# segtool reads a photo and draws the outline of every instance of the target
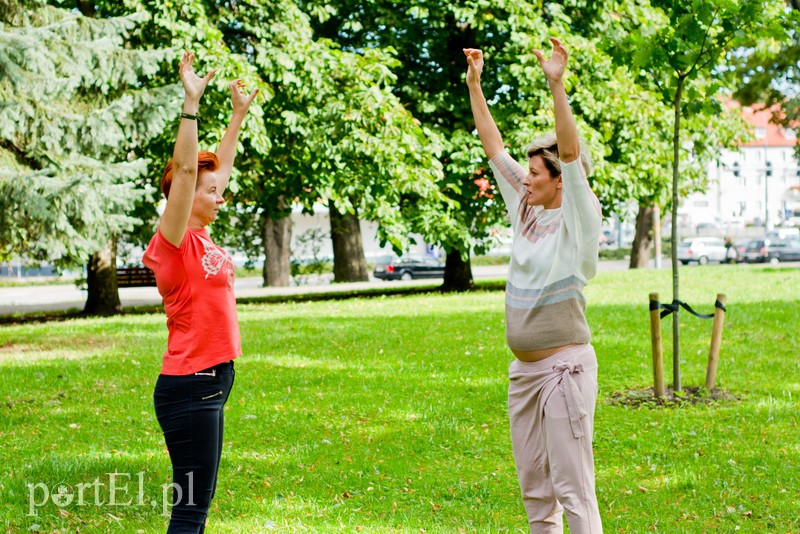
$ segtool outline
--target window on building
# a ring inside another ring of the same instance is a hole
[[[695,200],[693,203],[694,207],[708,207],[708,203],[709,204],[707,200]]]
[[[766,128],[762,127],[758,127],[756,128],[755,129],[755,136],[757,139],[761,139],[765,138],[766,134]]]

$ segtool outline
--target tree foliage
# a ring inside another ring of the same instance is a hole
[[[549,35],[559,35],[570,47],[570,74],[566,81],[581,133],[588,141],[597,165],[591,180],[607,215],[631,200],[648,205],[669,205],[669,168],[672,155],[671,132],[671,109],[659,85],[644,79],[631,47],[632,34],[647,23],[656,32],[669,22],[646,2],[630,2],[565,0],[545,3],[531,1],[509,2],[481,0],[446,3],[433,0],[388,5],[378,1],[339,0],[335,2],[301,1],[307,11],[316,15],[315,28],[323,35],[337,40],[348,51],[380,46],[394,51],[398,60],[396,92],[422,124],[439,133],[444,142],[441,159],[446,171],[439,188],[460,206],[457,219],[462,232],[438,236],[437,241],[447,249],[484,251],[491,243],[492,230],[505,224],[505,211],[486,176],[488,169],[473,128],[471,112],[463,81],[465,68],[462,47],[483,48],[488,62],[482,81],[494,116],[513,155],[522,157],[522,149],[536,134],[553,128],[550,94],[532,50],[544,46]],[[686,171],[685,192],[704,186],[705,166],[715,146],[728,141],[738,124],[712,104],[688,123],[692,157]]]
[[[779,19],[782,23],[782,30],[747,47],[732,56],[732,63],[738,75],[742,76],[744,83],[736,89],[735,96],[745,105],[759,103],[767,105],[780,104],[784,115],[775,117],[783,126],[796,129],[800,123],[800,30],[800,3],[795,0],[786,1],[784,16]],[[796,154],[800,159],[800,145],[796,145]]]
[[[408,246],[410,233],[421,233],[426,239],[433,229],[448,225],[450,205],[433,184],[442,171],[436,157],[438,138],[419,124],[392,93],[391,58],[379,50],[367,50],[362,53],[345,52],[331,41],[315,38],[306,15],[290,0],[251,0],[221,3],[201,0],[183,2],[178,6],[163,0],[127,0],[123,2],[97,2],[98,10],[103,16],[144,11],[153,15],[137,36],[145,44],[167,43],[174,48],[195,50],[200,70],[216,68],[218,84],[231,77],[242,77],[253,86],[261,87],[265,98],[253,107],[241,137],[241,150],[231,184],[227,223],[215,225],[217,238],[255,257],[263,253],[262,228],[265,218],[278,219],[288,216],[294,202],[309,210],[316,202],[334,202],[339,209],[378,221],[379,238],[399,251]],[[226,125],[228,110],[225,91],[208,91],[202,104],[201,146],[213,150]],[[170,127],[163,135],[142,149],[142,154],[163,162],[169,157],[174,131]],[[151,233],[155,212],[153,205],[144,205],[150,224],[139,235],[140,243]],[[154,183],[160,178],[154,170],[150,176]]]
[[[161,50],[132,50],[123,45],[136,24],[146,19],[142,14],[96,20],[33,1],[17,9],[7,9],[0,16],[0,189],[0,256],[20,256],[29,260],[49,260],[60,266],[81,265],[114,234],[131,228],[136,221],[129,213],[135,202],[151,194],[139,179],[146,170],[146,160],[131,156],[132,148],[158,134],[164,128],[163,106],[177,98],[177,92],[171,87],[144,89],[142,84],[156,72],[166,53]]]
[[[254,65],[274,96],[265,106],[264,121],[273,141],[270,151],[255,154],[247,162],[248,181],[236,198],[240,203],[272,218],[279,218],[288,215],[277,199],[282,196],[294,199],[309,210],[320,200],[334,202],[341,211],[355,213],[379,223],[379,237],[399,251],[407,247],[409,232],[429,233],[428,227],[447,220],[447,204],[433,185],[442,168],[435,157],[438,139],[419,125],[391,91],[395,77],[391,71],[392,60],[380,50],[367,50],[360,54],[343,51],[331,41],[314,39],[307,17],[288,2],[275,14],[266,9],[251,9],[237,19],[242,27],[228,33],[254,50]],[[278,14],[292,21],[284,25],[269,23]]]

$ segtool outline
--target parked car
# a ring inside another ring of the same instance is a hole
[[[726,258],[726,249],[724,240],[720,238],[708,237],[685,238],[679,245],[677,252],[678,258],[681,263],[685,265],[693,261],[701,265],[705,265],[712,261],[721,262],[725,262]]]
[[[752,263],[757,263],[766,262],[774,264],[783,261],[800,261],[800,239],[788,239],[784,240],[772,239],[757,239],[749,242],[745,251],[745,261]]]
[[[780,251],[780,261],[800,261],[800,238],[792,238],[785,241],[786,245],[784,249]]]
[[[776,249],[777,257],[779,261],[800,261],[800,238],[790,238],[782,241],[781,246]]]
[[[444,277],[445,263],[436,258],[425,256],[406,255],[398,258],[390,256],[381,257],[376,262],[373,274],[375,278],[386,280],[410,280],[420,278],[439,278]]]
[[[745,262],[745,253],[748,245],[750,241],[748,238],[743,240],[737,240],[735,243],[736,252],[737,252],[736,258],[736,262],[739,263]]]

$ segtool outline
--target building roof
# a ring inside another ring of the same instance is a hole
[[[792,147],[796,146],[799,142],[795,134],[783,127],[772,122],[773,117],[782,113],[779,105],[774,105],[766,109],[763,104],[754,104],[750,106],[742,106],[742,114],[745,121],[753,127],[753,133],[755,138],[741,144],[740,146],[747,146]],[[741,106],[738,102],[731,100],[726,103],[730,107],[739,107]],[[766,140],[764,137],[764,127],[766,130]]]

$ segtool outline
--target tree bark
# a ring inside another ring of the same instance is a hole
[[[265,214],[263,221],[263,228],[262,237],[265,249],[265,259],[263,267],[263,278],[264,286],[277,287],[289,286],[291,277],[291,269],[290,262],[292,231],[292,220],[290,215],[279,219],[274,219],[270,216]]]
[[[475,287],[471,270],[471,266],[469,254],[465,252],[466,261],[462,258],[462,254],[457,250],[452,250],[447,253],[445,266],[444,281],[442,288],[443,291],[466,291],[474,289]]]
[[[119,296],[116,272],[116,237],[107,244],[106,248],[92,255],[87,266],[87,281],[88,295],[83,314],[92,315],[113,315],[121,312],[122,308]]]
[[[653,217],[654,207],[640,204],[639,207],[636,220],[636,233],[632,245],[629,267],[631,269],[644,268],[648,268],[649,264],[651,245],[652,244],[651,231],[653,228]]]
[[[96,6],[94,2],[90,0],[78,0],[77,7],[83,16],[88,17],[94,18],[96,14]]]
[[[339,212],[332,201],[329,204],[329,209],[334,261],[334,283],[368,281],[369,277],[368,268],[364,254],[359,218],[357,212],[353,214]]]

